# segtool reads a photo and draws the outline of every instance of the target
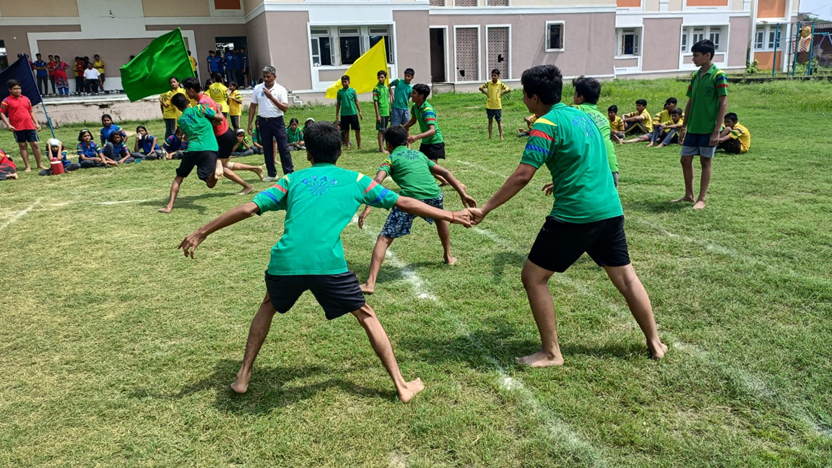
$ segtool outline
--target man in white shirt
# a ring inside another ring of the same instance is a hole
[[[269,176],[263,180],[269,182],[278,180],[275,164],[274,146],[272,142],[276,140],[284,174],[290,174],[294,171],[291,155],[288,144],[284,118],[284,113],[289,107],[287,89],[275,82],[276,74],[275,68],[267,65],[263,70],[263,83],[259,84],[254,88],[249,113],[248,132],[252,134],[252,124],[255,114],[259,121],[259,127],[260,137],[263,148],[265,162]]]
[[[90,61],[86,70],[84,70],[85,88],[87,94],[94,93],[98,93],[99,85],[99,80],[100,74],[97,69],[94,68],[92,63]]]

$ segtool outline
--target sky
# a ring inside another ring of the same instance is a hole
[[[799,11],[803,13],[813,12],[814,14],[826,19],[832,19],[832,1],[828,0],[800,0],[800,6]]]

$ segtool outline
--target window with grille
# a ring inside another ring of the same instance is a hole
[[[454,6],[459,7],[477,7],[478,5],[478,0],[454,0]]]
[[[500,77],[505,80],[510,79],[509,72],[509,43],[510,29],[507,27],[487,27],[487,40],[488,52],[487,71],[489,77],[492,69],[497,69],[501,72]]]
[[[479,81],[479,28],[458,28],[455,33],[456,39],[455,43],[456,49],[456,64],[457,68],[456,81]]]
[[[618,46],[617,51],[617,56],[636,56],[640,54],[640,29],[635,28],[631,29],[621,29],[617,30],[617,42]]]
[[[765,46],[764,40],[765,36],[765,32],[763,31],[757,31],[755,37],[755,42],[754,46],[755,50],[763,50]]]
[[[563,35],[564,24],[562,23],[546,23],[546,51],[559,50],[564,50]]]
[[[509,6],[509,1],[507,0],[487,0],[487,5],[490,6]]]
[[[433,7],[444,7],[445,5],[445,0],[430,0],[430,6]]]
[[[689,52],[690,47],[699,42],[707,38],[713,42],[716,51],[721,51],[723,48],[721,44],[721,38],[727,27],[727,26],[698,26],[694,27],[684,27],[681,38],[681,52]],[[757,39],[760,39],[758,35]]]
[[[709,39],[714,43],[715,49],[716,51],[720,51],[720,40],[721,32],[719,28],[711,28],[709,32]]]

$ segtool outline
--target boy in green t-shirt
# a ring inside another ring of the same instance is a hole
[[[464,207],[476,207],[476,201],[466,193],[465,186],[458,181],[449,170],[438,165],[420,152],[407,148],[407,132],[401,125],[388,128],[384,135],[389,156],[381,165],[373,181],[381,185],[389,174],[401,189],[401,195],[414,198],[426,204],[444,210],[442,190],[435,183],[433,175],[441,175],[460,194]],[[394,239],[410,234],[415,216],[393,207],[374,247],[367,282],[361,285],[361,291],[370,294],[374,292],[377,275],[386,253]],[[444,250],[444,261],[449,265],[455,264],[458,260],[451,255],[449,229],[447,222],[440,220],[436,220],[437,231]],[[369,204],[358,218],[359,227],[363,229],[364,222],[370,212]],[[431,225],[434,220],[430,218],[423,218]]]
[[[523,99],[529,111],[539,116],[532,129],[518,168],[481,209],[469,208],[475,223],[481,222],[487,214],[512,198],[530,182],[538,169],[545,164],[552,175],[554,202],[552,210],[532,247],[521,276],[542,341],[542,350],[516,360],[520,363],[534,367],[562,365],[564,361],[558,343],[554,306],[547,282],[555,272],[565,272],[585,251],[598,265],[603,267],[613,283],[625,297],[630,310],[644,333],[650,353],[654,359],[663,358],[667,348],[659,338],[648,295],[631,265],[623,225],[623,212],[611,175],[603,138],[596,124],[583,111],[561,104],[562,76],[559,69],[553,65],[540,65],[527,70],[522,75]]]
[[[350,77],[344,74],[341,79],[342,87],[337,93],[336,112],[336,120],[339,120],[340,114],[340,128],[345,136],[345,144],[348,150],[351,149],[349,138],[351,127],[355,132],[355,136],[358,149],[361,150],[361,141],[359,117],[363,121],[363,116],[355,89],[350,87]]]
[[[671,202],[694,202],[693,209],[703,209],[712,172],[712,159],[719,141],[721,127],[727,107],[728,82],[725,73],[712,64],[715,47],[712,41],[706,39],[695,43],[691,49],[693,63],[700,68],[694,73],[686,94],[689,99],[684,113],[686,130],[680,160],[683,170],[685,193],[683,197]],[[700,191],[698,198],[694,199],[693,182],[693,157],[699,155],[702,168]]]
[[[177,125],[187,137],[188,141],[187,151],[182,154],[180,164],[176,171],[176,176],[171,187],[169,201],[165,208],[161,208],[157,212],[166,213],[171,212],[182,182],[196,166],[199,179],[205,181],[208,188],[213,188],[223,174],[223,167],[218,158],[218,144],[214,132],[212,122],[215,126],[224,120],[223,115],[218,113],[212,106],[200,104],[194,107],[190,106],[190,102],[185,94],[175,94],[171,99],[171,104],[183,112],[177,121]]]
[[[376,128],[378,132],[378,138],[379,152],[386,152],[383,146],[383,135],[388,126],[390,118],[390,93],[389,89],[386,85],[387,77],[387,73],[384,69],[377,73],[378,83],[373,90],[373,98],[376,117]]]
[[[410,100],[413,87],[410,83],[415,76],[415,72],[411,67],[404,70],[404,79],[397,79],[389,83],[389,87],[393,91],[391,116],[390,123],[392,126],[399,125],[405,125],[410,119],[408,112],[409,107],[408,102]]]
[[[437,114],[432,105],[426,101],[431,92],[429,86],[420,83],[414,86],[411,95],[413,103],[410,120],[402,126],[407,130],[415,124],[419,123],[420,133],[408,136],[407,140],[409,144],[422,139],[419,150],[435,163],[446,157],[444,140],[437,123]],[[447,185],[447,181],[440,175],[436,174],[433,176],[439,181],[441,186]]]
[[[603,115],[597,108],[597,103],[600,97],[601,89],[601,83],[596,79],[583,76],[573,80],[573,86],[575,90],[573,101],[574,106],[585,112],[593,121],[599,129],[604,140],[607,157],[615,186],[618,187],[619,171],[615,147],[610,137],[610,122],[607,116]]]
[[[257,214],[280,210],[286,210],[282,237],[271,250],[271,257],[265,276],[267,293],[251,324],[242,365],[231,388],[239,394],[247,391],[254,361],[267,335],[275,312],[286,313],[306,290],[311,290],[329,320],[350,313],[354,315],[365,330],[374,350],[392,379],[401,401],[407,402],[425,387],[420,379],[406,382],[401,374],[387,335],[373,310],[366,302],[355,274],[347,269],[340,236],[361,204],[390,208],[395,207],[412,214],[470,226],[470,212],[453,213],[432,207],[411,198],[400,196],[364,175],[334,166],[341,153],[339,131],[329,122],[318,122],[306,127],[307,158],[313,166],[285,176],[272,187],[258,194],[253,201],[230,210],[186,237],[179,245],[185,255],[193,257],[194,251],[211,233]]]

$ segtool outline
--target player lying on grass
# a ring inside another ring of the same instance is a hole
[[[465,186],[458,181],[450,171],[429,159],[421,152],[407,148],[407,130],[401,126],[394,126],[387,129],[384,134],[386,149],[390,155],[381,165],[374,179],[376,183],[381,184],[389,174],[401,189],[401,195],[413,198],[436,208],[443,209],[443,193],[434,180],[434,174],[443,177],[460,194],[464,207],[476,207],[476,201],[466,193]],[[379,236],[373,252],[367,282],[361,285],[361,291],[372,294],[375,288],[376,279],[387,250],[396,238],[409,235],[415,216],[393,207]],[[440,220],[436,220],[437,231],[444,250],[444,261],[451,266],[458,260],[452,256],[450,250],[450,234],[447,222]],[[358,224],[361,229],[371,209],[368,204],[359,217]],[[423,218],[432,225],[434,220],[430,218]]]
[[[523,99],[529,111],[539,116],[533,127],[518,168],[482,208],[469,208],[475,223],[481,222],[488,213],[510,200],[531,181],[537,170],[545,164],[551,173],[553,181],[554,205],[530,252],[521,276],[542,341],[542,350],[516,360],[520,363],[534,367],[562,365],[564,361],[559,347],[553,300],[547,282],[555,272],[565,272],[585,251],[600,266],[604,268],[611,281],[625,297],[631,312],[645,335],[652,358],[663,358],[667,348],[660,340],[648,295],[630,263],[623,224],[623,211],[610,169],[604,142],[598,127],[583,111],[561,104],[562,77],[558,68],[552,65],[540,65],[527,70],[522,74]]]
[[[330,320],[351,312],[365,330],[373,348],[391,377],[401,400],[407,402],[425,387],[420,379],[405,381],[400,372],[389,340],[373,309],[366,303],[355,274],[346,267],[340,235],[362,203],[390,209],[394,207],[417,216],[434,218],[470,226],[470,213],[463,211],[453,213],[438,209],[388,190],[365,175],[336,167],[336,162],[341,153],[340,131],[333,125],[324,121],[307,126],[306,141],[307,158],[313,166],[283,177],[271,188],[258,194],[253,201],[234,208],[187,236],[179,246],[186,256],[193,256],[195,248],[211,233],[255,215],[269,211],[286,210],[283,234],[271,251],[271,258],[265,277],[267,293],[251,325],[242,365],[231,388],[238,393],[245,393],[250,381],[254,361],[269,331],[274,314],[288,312],[303,292],[310,289]]]

